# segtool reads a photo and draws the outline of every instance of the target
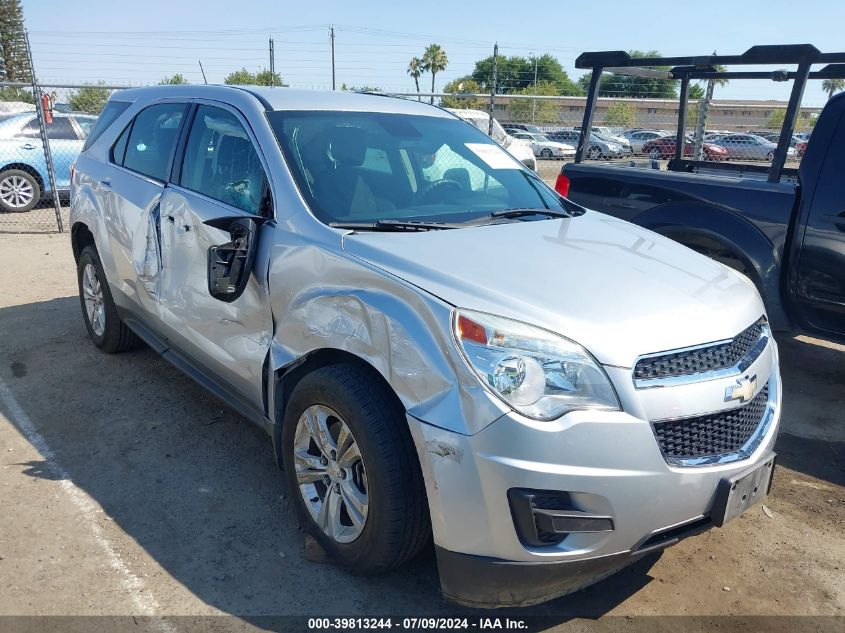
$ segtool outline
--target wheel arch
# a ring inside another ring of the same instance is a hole
[[[93,234],[88,226],[84,222],[78,221],[73,224],[71,228],[71,243],[74,259],[77,263],[83,249],[87,246],[92,245],[96,250],[96,242]]]
[[[19,170],[28,173],[34,177],[37,181],[42,193],[46,192],[49,189],[45,175],[41,174],[39,170],[31,164],[20,162],[11,162],[0,167],[0,173],[10,170]]]
[[[678,242],[692,249],[713,256],[704,249],[711,249],[717,255],[728,256],[743,264],[744,271],[733,267],[749,277],[760,292],[774,329],[791,329],[792,325],[783,306],[780,285],[780,273],[783,256],[765,234],[745,218],[722,207],[697,203],[683,202],[667,204],[652,208],[635,219],[636,223]],[[730,265],[717,256],[717,261]]]
[[[296,386],[305,376],[320,368],[342,364],[353,365],[370,374],[380,384],[384,387],[386,392],[402,411],[407,411],[405,406],[394,389],[380,371],[366,359],[345,350],[334,348],[320,348],[311,351],[290,364],[277,368],[273,373],[273,400],[272,404],[274,416],[273,439],[277,464],[282,468],[281,437],[287,404],[292,393]]]

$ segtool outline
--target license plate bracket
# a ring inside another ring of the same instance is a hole
[[[764,461],[751,468],[727,478],[722,479],[717,487],[711,518],[715,526],[721,527],[726,523],[735,518],[769,494],[775,468],[776,454],[771,452]]]

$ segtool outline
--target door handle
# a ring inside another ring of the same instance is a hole
[[[111,188],[111,184],[110,179],[106,178],[107,179],[100,180],[99,183],[102,188],[106,190],[110,190]]]
[[[35,149],[35,146],[33,144],[29,143],[26,143],[22,145],[19,148],[27,150],[31,150]]]

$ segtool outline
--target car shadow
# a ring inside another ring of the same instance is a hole
[[[94,499],[121,530],[148,553],[174,580],[210,607],[265,627],[264,616],[297,615],[491,615],[487,612],[461,608],[442,600],[432,547],[402,570],[381,577],[354,577],[333,565],[308,562],[304,552],[304,538],[275,462],[272,445],[265,433],[226,407],[145,347],[117,356],[98,352],[87,338],[75,296],[0,309],[0,376],[74,483]],[[550,625],[575,617],[596,618],[611,610],[653,580],[648,574],[657,557],[648,557],[600,583],[572,595],[526,609],[497,611],[495,615],[547,615]],[[27,476],[45,478],[55,477],[42,461],[14,464]],[[811,469],[810,461],[793,460]],[[2,411],[14,423],[12,412]]]

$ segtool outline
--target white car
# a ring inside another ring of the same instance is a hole
[[[537,170],[535,155],[530,145],[507,133],[494,117],[491,138],[508,151],[511,155],[533,171]],[[488,113],[478,110],[466,109],[444,108],[462,119],[470,123],[488,135],[490,127],[490,118]]]
[[[529,143],[534,155],[543,158],[574,158],[576,150],[573,146],[567,144],[549,140],[545,135],[525,132],[520,132],[513,135],[518,140],[522,140]]]

